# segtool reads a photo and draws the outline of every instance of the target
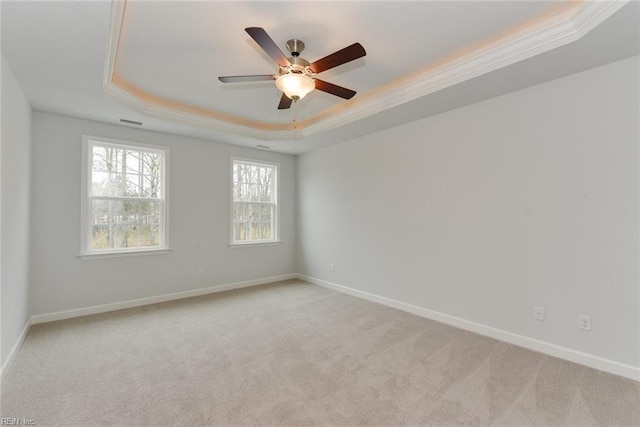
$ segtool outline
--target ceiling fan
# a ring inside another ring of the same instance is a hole
[[[278,109],[289,109],[293,101],[297,101],[315,89],[346,99],[351,99],[357,92],[319,79],[314,75],[365,56],[366,52],[360,43],[355,43],[311,63],[299,56],[304,49],[305,45],[301,40],[295,39],[290,40],[285,44],[292,57],[287,58],[263,28],[257,27],[250,27],[245,30],[270,57],[274,59],[279,66],[279,75],[258,75],[226,76],[218,77],[222,83],[232,83],[275,80],[277,88],[283,92]]]

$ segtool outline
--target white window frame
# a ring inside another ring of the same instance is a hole
[[[230,182],[229,186],[230,192],[230,218],[229,222],[230,226],[229,237],[230,235],[230,241],[229,245],[236,248],[241,247],[276,245],[281,243],[280,238],[280,229],[279,222],[280,214],[279,191],[279,184],[280,164],[275,162],[238,157],[231,157],[230,162]],[[254,164],[260,166],[267,166],[275,168],[275,178],[274,189],[275,207],[274,230],[272,239],[264,240],[258,240],[242,241],[234,240],[234,208],[235,204],[233,188],[234,178],[234,162],[240,162]]]
[[[81,182],[81,231],[80,258],[85,259],[106,258],[137,255],[146,255],[166,253],[170,252],[169,239],[169,175],[170,153],[170,147],[88,135],[82,135]],[[164,197],[161,210],[160,245],[156,247],[126,248],[95,250],[91,249],[91,209],[90,205],[91,201],[89,181],[91,177],[92,152],[89,148],[92,143],[136,149],[145,149],[151,151],[157,151],[163,154],[164,162],[161,172],[161,189]]]

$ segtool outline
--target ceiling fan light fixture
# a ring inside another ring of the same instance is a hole
[[[355,91],[315,78],[317,74],[365,56],[366,52],[360,43],[355,43],[311,63],[299,56],[306,44],[298,39],[290,39],[286,45],[292,57],[287,58],[266,31],[260,27],[247,27],[245,31],[279,67],[279,75],[263,75],[221,76],[217,78],[223,83],[232,83],[275,80],[276,86],[282,93],[277,110],[289,109],[293,102],[303,98],[315,89],[345,99],[350,99],[356,95]]]
[[[298,73],[290,73],[279,76],[276,82],[276,87],[280,90],[289,98],[295,101],[303,98],[315,88],[315,83],[313,79],[306,74]]]

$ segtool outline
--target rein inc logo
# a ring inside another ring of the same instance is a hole
[[[4,418],[0,418],[0,426],[34,426],[36,425],[35,420],[26,418],[16,418],[2,417]]]

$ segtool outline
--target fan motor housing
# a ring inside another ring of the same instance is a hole
[[[311,70],[309,68],[310,63],[306,60],[300,57],[290,57],[288,59],[291,65],[287,67],[281,67],[280,74],[285,74],[289,72],[311,74]]]

